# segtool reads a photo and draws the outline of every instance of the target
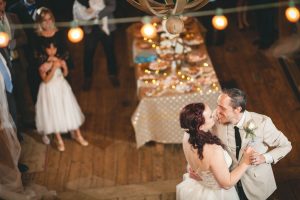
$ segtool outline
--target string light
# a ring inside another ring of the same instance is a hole
[[[151,38],[155,38],[157,34],[156,29],[152,24],[144,24],[141,29],[141,33],[144,37]]]
[[[247,6],[247,8],[243,7],[227,8],[223,9],[223,13],[229,14],[230,13],[236,13],[242,10],[252,11],[255,10],[262,10],[270,8],[290,6],[286,10],[285,15],[286,13],[286,18],[290,21],[294,23],[298,21],[300,17],[299,10],[295,6],[295,1],[286,2],[288,1],[283,1],[279,2],[265,4],[251,5]],[[108,20],[108,24],[112,24],[129,23],[137,22],[143,20],[144,17],[127,17],[125,18],[116,18]],[[213,10],[208,10],[206,11],[202,11],[185,13],[185,16],[194,17],[199,17],[210,16],[217,12]],[[78,26],[83,26],[102,25],[102,20],[95,20],[87,21],[81,20],[83,21],[78,21]],[[24,29],[35,28],[35,24],[12,24],[10,28],[19,29]],[[75,42],[78,42],[82,40],[83,36],[83,32],[76,30],[72,24],[71,27],[72,27],[68,33],[68,36],[71,41],[69,34],[73,36],[73,31],[75,30],[75,33],[80,33],[77,35],[82,35],[81,39],[76,39]],[[70,26],[70,22],[55,22],[56,27],[70,27]],[[151,25],[150,32],[154,31],[152,35],[156,36],[157,32],[156,27],[158,23],[149,24]],[[228,21],[224,15],[224,18],[219,16],[217,19],[222,19],[217,22],[224,23],[227,27]],[[2,40],[4,34],[0,33]],[[1,43],[2,46],[3,41],[0,41]],[[145,37],[144,40],[148,40]]]
[[[215,29],[219,30],[223,30],[227,27],[228,23],[228,21],[226,17],[221,13],[223,13],[222,9],[218,8],[216,11],[216,15],[212,18],[212,23]]]
[[[152,41],[151,39],[155,38],[157,34],[157,31],[155,26],[151,24],[151,18],[147,16],[146,16],[142,18],[142,21],[144,25],[143,25],[141,29],[141,33],[144,38],[148,38]]]
[[[242,10],[252,11],[255,10],[262,10],[270,8],[281,7],[285,7],[289,5],[289,2],[285,1],[278,1],[274,3],[261,4],[253,5],[248,5],[246,9],[244,6],[229,8],[225,8],[223,9],[223,13],[229,14],[230,13],[236,13],[241,11]],[[118,24],[127,23],[140,22],[142,18],[143,17],[126,17],[122,18],[116,18],[110,19],[108,20],[108,24]],[[199,17],[210,16],[214,15],[216,11],[214,10],[204,10],[206,11],[201,11],[184,13],[184,16],[193,17]],[[85,26],[102,25],[102,20],[92,20],[88,21],[82,20],[78,20],[78,26]],[[25,29],[34,28],[37,26],[34,24],[14,24],[10,25],[15,29]],[[66,22],[57,22],[55,23],[56,27],[61,28],[70,28],[70,22],[64,21]],[[298,0],[296,2],[298,5]],[[155,23],[152,24],[155,25]]]
[[[75,27],[71,28],[68,32],[68,37],[71,42],[76,43],[80,42],[83,39],[84,35],[83,30],[79,27]]]
[[[289,2],[289,7],[286,9],[285,14],[285,15],[288,20],[289,21],[293,23],[299,22],[298,21],[300,16],[298,8],[295,7],[295,2],[292,0],[290,1]]]
[[[5,32],[0,32],[0,48],[7,47],[9,42],[9,35]]]

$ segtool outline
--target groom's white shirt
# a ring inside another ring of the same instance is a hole
[[[244,124],[251,120],[253,120],[257,128],[254,132],[255,134],[255,150],[264,155],[268,161],[265,163],[255,166],[250,166],[246,173],[242,176],[241,180],[243,187],[248,199],[259,200],[266,199],[275,191],[276,187],[275,179],[273,173],[271,166],[271,163],[275,164],[289,152],[292,148],[291,144],[281,131],[277,129],[269,117],[257,113],[245,111],[241,119],[237,125],[240,129],[240,133],[242,141],[242,146],[237,160],[236,157],[236,148],[234,130],[234,125],[232,124],[225,125],[217,123],[214,127],[212,132],[218,136],[226,146],[226,149],[233,159],[232,169],[236,167],[243,155],[244,150],[249,142],[251,141],[251,138],[246,138],[246,132],[243,130]],[[270,147],[275,147],[270,151],[268,151]]]

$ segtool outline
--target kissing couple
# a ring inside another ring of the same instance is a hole
[[[276,128],[271,119],[267,116],[246,110],[246,94],[240,89],[233,88],[223,90],[218,98],[216,110],[212,112],[208,105],[203,103],[193,103],[185,106],[180,113],[180,125],[185,131],[182,142],[184,154],[188,164],[187,168],[188,172],[183,177],[183,181],[176,186],[176,200],[236,200],[241,199],[260,200],[267,199],[276,189],[276,184],[271,165],[276,163],[290,152],[292,148],[291,143],[283,133]]]

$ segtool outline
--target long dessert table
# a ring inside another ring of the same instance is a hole
[[[152,22],[156,26],[159,32],[158,37],[154,39],[143,38],[140,34],[140,29],[143,24],[137,23],[132,25],[128,28],[127,35],[131,65],[135,67],[135,74],[137,85],[137,95],[139,99],[139,103],[131,119],[135,132],[136,140],[138,148],[150,141],[154,141],[164,143],[181,143],[184,131],[180,128],[179,119],[180,110],[187,104],[195,102],[203,102],[208,104],[211,108],[215,108],[218,95],[220,94],[220,85],[203,40],[201,26],[195,18],[187,18],[184,20],[185,26],[185,32],[177,36],[168,34],[162,26],[163,22],[159,21]]]

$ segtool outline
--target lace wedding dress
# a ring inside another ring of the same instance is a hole
[[[198,170],[197,173],[202,179],[202,181],[197,181],[194,179],[190,178],[188,173],[184,174],[183,177],[183,181],[179,184],[176,187],[176,199],[179,200],[238,200],[239,198],[237,193],[234,187],[233,187],[228,190],[222,189],[218,184],[211,171],[202,171]],[[224,150],[224,155],[226,163],[228,167],[229,168],[232,163],[232,160],[228,153]]]

